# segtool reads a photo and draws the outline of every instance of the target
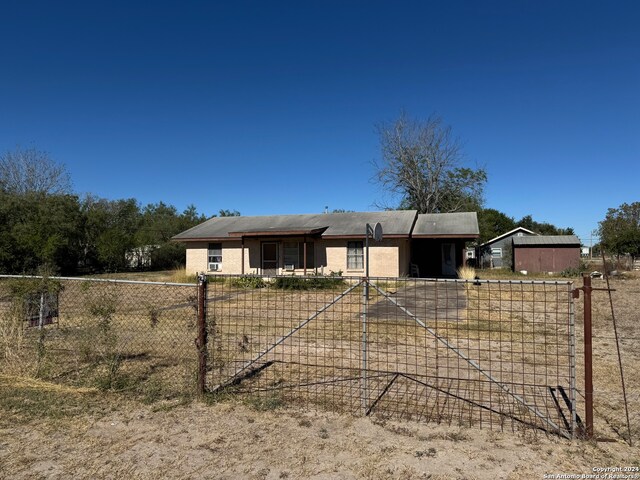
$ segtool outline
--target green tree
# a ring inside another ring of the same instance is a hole
[[[481,209],[477,212],[479,229],[480,236],[477,242],[481,244],[489,240],[516,228],[516,223],[513,218],[495,209],[489,208],[485,209]]]
[[[92,197],[87,197],[83,203],[83,212],[85,225],[84,234],[83,263],[88,269],[115,271],[127,269],[126,253],[137,246],[136,236],[142,221],[142,216],[136,199],[109,200]]]
[[[624,203],[617,208],[609,208],[605,217],[599,224],[599,233],[602,247],[607,251],[616,255],[628,254],[635,258],[640,255],[640,202],[635,202],[630,204]]]
[[[174,268],[185,264],[185,256],[186,246],[182,243],[170,242],[173,236],[206,220],[204,216],[197,213],[196,207],[192,205],[188,206],[182,214],[178,214],[177,210],[174,206],[161,203],[155,204],[149,204],[143,209],[141,226],[137,233],[136,238],[138,249],[143,252],[149,252],[150,256],[151,268],[156,269]]]
[[[189,204],[180,216],[180,220],[181,224],[180,229],[177,233],[188,229],[194,226],[207,220],[207,217],[203,214],[198,214],[197,209],[194,204]]]
[[[46,267],[63,274],[75,273],[81,253],[82,219],[78,197],[71,195],[47,195],[40,193],[15,194],[3,192],[0,196],[0,221],[2,225],[0,232],[0,271],[7,273],[36,273],[40,267]]]
[[[474,169],[462,165],[463,155],[461,143],[453,134],[450,126],[446,125],[440,117],[432,116],[424,121],[410,119],[404,112],[395,122],[382,124],[378,128],[382,153],[381,163],[375,165],[376,171],[376,180],[393,195],[398,195],[401,199],[399,207],[403,209],[415,209],[422,213],[431,213],[465,211],[474,211],[482,206],[484,189],[487,179],[486,171],[482,168]]]
[[[525,228],[542,235],[574,235],[574,231],[572,227],[564,228],[560,228],[547,222],[538,222],[534,220],[531,215],[526,215],[516,222],[516,226]]]
[[[222,209],[220,210],[219,211],[219,216],[222,217],[240,216],[241,214],[240,212],[236,210]]]

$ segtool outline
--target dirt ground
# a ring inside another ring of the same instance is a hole
[[[640,447],[625,444],[626,428],[608,297],[605,292],[594,292],[594,371],[597,441],[566,440],[531,429],[519,431],[451,427],[429,423],[390,421],[346,415],[310,408],[300,409],[236,398],[202,401],[185,398],[144,397],[0,375],[0,479],[63,478],[116,478],[120,479],[173,478],[254,479],[360,479],[503,479],[560,478],[559,474],[585,476],[608,467],[630,467],[631,471],[612,472],[640,479]],[[622,358],[625,365],[633,440],[640,445],[640,361],[638,315],[640,276],[631,274],[625,279],[612,279],[613,295],[622,347]],[[582,391],[581,299],[576,301],[578,389]],[[584,405],[579,394],[579,411]],[[604,281],[593,285],[604,288]]]
[[[640,467],[640,449],[622,443],[570,441],[529,430],[510,432],[455,428],[411,422],[392,422],[317,411],[304,411],[287,408],[262,408],[233,400],[209,404],[205,402],[157,402],[149,405],[114,394],[103,394],[89,389],[77,390],[39,382],[24,383],[4,378],[2,382],[2,416],[0,422],[0,478],[14,479],[99,478],[143,479],[152,478],[277,479],[298,478],[329,479],[519,479],[544,478],[545,474],[588,474],[598,467]]]

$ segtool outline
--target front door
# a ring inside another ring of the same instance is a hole
[[[278,259],[278,244],[273,242],[268,242],[262,243],[262,275],[277,275]]]
[[[456,266],[455,243],[442,243],[442,276],[456,276]]]

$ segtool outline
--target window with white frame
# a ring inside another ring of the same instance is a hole
[[[283,246],[284,252],[284,266],[285,270],[301,269],[305,267],[304,260],[304,254],[305,246],[304,242],[285,242]],[[307,242],[306,247],[306,268],[315,268],[314,256],[314,244],[311,242]]]
[[[364,252],[363,241],[349,241],[347,247],[347,269],[364,269]]]
[[[491,250],[491,254],[492,258],[502,258],[502,248],[492,248]]]
[[[210,243],[208,247],[208,271],[217,271],[222,270],[222,243]]]

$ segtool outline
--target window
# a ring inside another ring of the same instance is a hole
[[[492,258],[502,258],[502,248],[492,248],[491,250],[491,254]]]
[[[222,243],[210,243],[208,247],[208,271],[217,271],[222,269]]]
[[[284,265],[285,269],[293,268],[294,269],[300,269],[304,268],[304,242],[284,242]],[[315,268],[314,256],[314,245],[312,242],[308,242],[306,246],[307,253],[306,264],[306,268]]]
[[[364,250],[362,241],[349,241],[347,247],[347,269],[364,269]]]

